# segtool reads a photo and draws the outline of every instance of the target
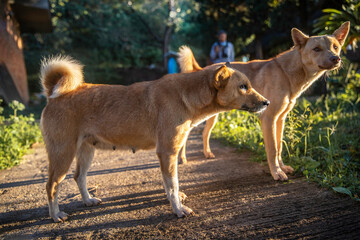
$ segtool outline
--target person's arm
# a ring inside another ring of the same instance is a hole
[[[230,43],[230,54],[229,59],[232,63],[234,60],[234,54],[235,56],[233,44]]]

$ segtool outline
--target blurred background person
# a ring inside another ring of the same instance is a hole
[[[233,62],[234,60],[234,49],[233,44],[227,41],[227,34],[224,30],[220,30],[217,36],[218,36],[218,41],[213,44],[211,48],[210,55],[210,59],[212,63],[229,62]]]

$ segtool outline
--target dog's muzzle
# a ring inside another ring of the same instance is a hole
[[[261,112],[266,109],[267,106],[269,106],[270,102],[271,101],[267,100],[260,103],[260,104],[255,107],[251,108],[245,105],[245,104],[239,109],[242,110],[243,110],[255,113],[260,112]]]
[[[326,70],[333,70],[339,67],[341,63],[341,58],[338,56],[334,55],[329,58],[329,65],[327,66],[323,66],[321,65],[317,66],[321,69]]]

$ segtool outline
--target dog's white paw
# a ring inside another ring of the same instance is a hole
[[[279,168],[274,172],[271,172],[272,177],[273,175],[274,180],[277,180],[284,181],[288,180],[288,178],[284,171]]]
[[[183,203],[184,203],[187,197],[188,196],[184,193],[179,191],[179,200]]]
[[[56,221],[57,223],[66,221],[68,217],[68,216],[69,215],[64,212],[60,211],[53,216],[52,217],[55,223]]]
[[[85,205],[88,206],[95,206],[100,204],[101,202],[102,204],[102,200],[97,198],[91,198],[85,201],[84,202]]]
[[[281,169],[286,173],[292,174],[294,171],[294,169],[290,166],[286,165],[282,165],[284,166],[281,166]]]
[[[177,217],[182,218],[182,217],[186,217],[191,215],[195,215],[195,214],[192,209],[189,208],[183,205],[182,205],[180,209],[177,212],[176,210]]]
[[[205,157],[208,159],[216,158],[215,157],[215,155],[210,151],[208,152],[204,152]]]

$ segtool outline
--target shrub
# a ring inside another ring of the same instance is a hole
[[[0,107],[0,169],[5,169],[11,167],[20,163],[21,158],[32,145],[36,142],[41,141],[41,133],[38,125],[35,120],[34,116],[31,114],[28,116],[19,115],[18,112],[24,110],[25,106],[17,101],[14,101],[8,105],[12,110],[12,114],[7,118],[3,116],[3,108]],[[1,104],[1,98],[0,101]]]

